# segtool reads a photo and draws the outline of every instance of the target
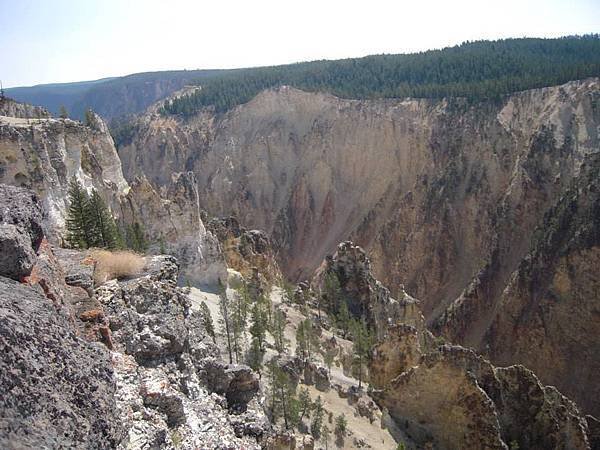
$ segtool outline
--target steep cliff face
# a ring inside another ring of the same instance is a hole
[[[351,235],[373,253],[376,272],[393,290],[402,279],[408,290],[423,299],[428,315],[459,295],[471,278],[491,259],[500,218],[523,229],[524,236],[511,229],[514,250],[526,251],[529,234],[551,201],[575,173],[584,155],[598,150],[598,80],[591,80],[514,95],[502,104],[481,104],[472,108],[460,102],[398,101],[349,101],[322,94],[308,94],[288,87],[267,91],[220,118],[206,113],[184,122],[151,114],[140,119],[134,141],[120,151],[127,177],[143,173],[157,183],[167,182],[170,171],[194,170],[199,181],[201,202],[213,215],[235,214],[241,222],[270,232],[281,250],[284,271],[293,276],[307,276],[340,241]],[[527,203],[527,211],[517,209]]]
[[[589,435],[593,434],[577,406],[553,387],[543,385],[532,371],[522,366],[497,367],[471,350],[460,346],[444,344],[424,328],[418,300],[406,297],[399,302],[389,297],[389,293],[373,275],[368,257],[361,248],[348,241],[340,244],[335,255],[327,259],[315,275],[313,284],[317,289],[328,276],[335,274],[340,281],[339,300],[347,303],[351,311],[357,311],[373,323],[378,335],[369,364],[369,381],[373,389],[372,394],[381,407],[386,409],[397,426],[418,448],[523,449],[568,448],[575,449],[590,449]]]
[[[28,188],[36,192],[43,201],[44,209],[47,213],[46,222],[51,238],[56,238],[63,231],[67,205],[68,182],[75,176],[87,189],[96,188],[111,205],[118,204],[118,197],[128,191],[128,185],[123,176],[120,161],[115,149],[113,141],[104,122],[96,115],[94,128],[88,127],[78,122],[66,119],[27,119],[3,116],[0,120],[0,182]]]
[[[215,286],[220,278],[224,282],[227,278],[226,264],[217,238],[211,233],[207,231],[201,218],[196,180],[193,173],[173,173],[169,184],[159,189],[154,188],[145,177],[139,177],[132,181],[129,192],[121,201],[121,215],[126,223],[142,223],[152,251],[176,255],[182,267],[180,274],[180,282],[184,284],[205,285]]]
[[[206,112],[186,121],[149,114],[139,119],[132,142],[120,150],[125,173],[129,177],[142,172],[156,182],[163,183],[169,170],[193,170],[199,180],[200,203],[213,215],[236,215],[243,223],[268,231],[275,243],[282,268],[290,277],[303,278],[341,241],[350,237],[372,255],[374,272],[395,296],[403,283],[409,293],[422,300],[423,311],[430,324],[450,308],[452,319],[445,322],[445,332],[456,341],[486,351],[502,293],[524,257],[529,253],[534,231],[548,210],[579,175],[585,157],[600,152],[600,80],[592,79],[514,94],[501,101],[469,105],[462,101],[390,100],[366,101],[342,100],[329,95],[303,92],[285,87],[263,92],[247,103],[219,117]],[[598,360],[596,346],[576,350],[568,360],[586,364],[588,359]],[[552,366],[539,373],[543,381],[555,382]],[[556,325],[553,339],[564,340],[568,331]]]
[[[548,212],[536,234],[532,249],[512,275],[496,309],[493,322],[485,337],[490,356],[500,364],[522,363],[538,373],[542,373],[546,382],[560,387],[565,394],[578,399],[583,408],[596,414],[600,413],[600,386],[596,378],[600,370],[600,359],[596,356],[600,345],[600,278],[598,269],[600,262],[600,155],[595,155],[581,169],[581,173],[577,180]],[[462,330],[460,326],[450,320],[452,330]]]
[[[104,121],[96,114],[89,127],[70,119],[32,118],[0,116],[0,182],[33,189],[42,201],[45,212],[45,223],[49,239],[59,243],[64,231],[66,213],[68,205],[68,184],[73,177],[77,178],[87,190],[96,189],[110,205],[113,212],[122,223],[141,223],[152,250],[158,253],[161,249],[177,256],[182,266],[181,281],[201,285],[216,284],[218,279],[226,279],[226,270],[217,239],[206,230],[200,215],[199,198],[194,175],[190,173],[169,173],[169,184],[161,189],[156,189],[143,178],[132,181],[131,187],[123,177],[120,158],[116,151],[113,140]],[[7,113],[25,115],[32,107],[16,103],[12,108],[5,108]]]

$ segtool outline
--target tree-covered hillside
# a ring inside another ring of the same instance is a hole
[[[505,94],[528,89],[560,84],[572,80],[600,75],[600,34],[552,39],[532,38],[469,42],[454,47],[411,54],[370,56],[362,58],[331,61],[318,61],[279,66],[237,70],[224,72],[218,76],[198,81],[202,89],[188,96],[166,102],[162,113],[189,116],[204,107],[213,105],[219,113],[248,101],[264,89],[281,85],[290,85],[304,90],[328,92],[341,97],[359,99],[416,97],[421,98],[464,97],[474,100],[499,97]]]

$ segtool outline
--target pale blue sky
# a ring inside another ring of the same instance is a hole
[[[600,32],[600,0],[500,0],[392,1],[274,0],[215,0],[211,1],[155,0],[0,0],[0,78],[6,87],[44,83],[88,80],[151,70],[242,67],[285,63],[326,58],[331,59],[381,53],[400,53],[448,46],[467,40],[530,36],[545,37]]]

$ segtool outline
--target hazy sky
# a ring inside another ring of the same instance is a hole
[[[317,0],[276,1],[248,0],[234,1],[222,0],[200,1],[166,0],[0,0],[0,78],[6,87],[44,83],[87,80],[151,70],[242,67],[285,63],[326,58],[331,59],[381,53],[398,53],[444,47],[467,40],[530,36],[554,36],[600,32],[600,0],[476,0],[345,1]]]

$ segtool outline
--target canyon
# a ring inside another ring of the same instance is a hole
[[[214,216],[233,215],[248,226],[265,230],[272,238],[282,270],[293,281],[308,278],[327,254],[332,253],[340,241],[351,238],[371,255],[374,273],[395,295],[404,290],[420,300],[428,325],[452,341],[473,348],[500,364],[522,363],[581,403],[588,412],[598,414],[597,351],[600,346],[598,330],[597,273],[584,269],[598,249],[597,233],[555,263],[563,268],[542,268],[527,288],[514,286],[538,248],[553,211],[557,211],[569,190],[587,187],[600,147],[600,80],[595,78],[512,94],[501,100],[472,103],[460,99],[432,100],[346,100],[322,93],[308,93],[287,86],[264,91],[249,102],[220,115],[206,109],[187,119],[160,115],[155,108],[134,120],[132,138],[118,145],[126,179],[142,174],[158,186],[168,182],[171,172],[187,170],[196,174],[200,205]],[[581,226],[597,230],[598,216],[596,191],[590,188],[586,215]],[[575,317],[580,337],[567,346],[572,330],[563,323],[565,310]],[[547,271],[556,271],[556,289],[547,289]],[[567,286],[580,294],[558,296],[551,293]],[[568,368],[576,366],[580,374],[573,380]],[[557,229],[554,237],[562,242],[564,229]],[[553,298],[539,305],[539,297]],[[579,306],[584,296],[586,307]]]
[[[116,144],[105,121],[95,113],[89,123],[53,118],[47,111],[3,98],[0,104],[1,243],[7,257],[0,260],[3,314],[0,327],[7,368],[17,365],[23,385],[16,389],[8,377],[2,380],[5,412],[24,402],[30,412],[10,422],[4,445],[17,438],[32,445],[92,446],[88,439],[100,439],[102,448],[315,448],[312,436],[280,429],[266,413],[270,385],[247,366],[224,362],[227,347],[222,335],[212,340],[199,314],[202,301],[218,315],[220,291],[236,299],[241,285],[267,299],[285,316],[285,333],[294,348],[301,320],[317,322],[321,344],[336,351],[334,371],[319,354],[313,361],[275,351],[270,341],[266,353],[297,384],[322,397],[330,413],[350,413],[354,428],[340,437],[346,448],[377,447],[376,423],[386,447],[399,442],[410,448],[596,448],[599,442],[600,386],[600,306],[598,302],[600,247],[600,79],[592,78],[474,103],[461,99],[348,100],[285,86],[266,90],[247,103],[220,114],[208,107],[189,118],[161,114],[161,101],[130,121],[131,133]],[[149,246],[142,273],[130,278],[96,283],[85,251],[63,249],[68,185],[73,178],[101,194],[120,224],[143,224]],[[337,309],[322,301],[333,276],[352,317],[363,318],[374,331],[374,346],[368,369],[369,391],[357,389],[351,342],[337,327]],[[38,364],[51,368],[66,395],[57,408],[38,408],[27,399],[38,394],[48,406],[52,398],[38,378],[24,375]],[[69,376],[74,357],[90,362],[75,378]],[[87,432],[61,435],[59,429],[76,425]],[[88,399],[78,398],[78,388],[98,392]],[[91,403],[105,419],[86,413]],[[53,352],[64,356],[59,368],[52,359]],[[47,437],[41,432],[48,423],[54,427]]]

